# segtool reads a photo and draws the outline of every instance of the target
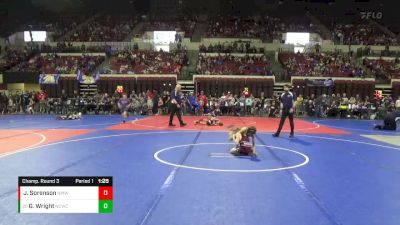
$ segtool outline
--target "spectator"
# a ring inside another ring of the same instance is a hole
[[[252,107],[254,102],[254,97],[252,94],[250,97],[246,98],[245,102],[246,108],[246,113],[247,115],[251,115],[252,111]]]
[[[4,93],[0,93],[0,113],[2,114],[7,113],[7,107],[8,101],[7,97]]]
[[[315,100],[310,98],[307,103],[307,115],[311,117],[313,117],[315,114]]]
[[[299,96],[297,96],[295,104],[295,108],[296,116],[300,116],[299,115],[304,113],[304,105],[303,107],[304,101],[303,103],[304,99],[302,94],[299,94]]]
[[[153,102],[152,113],[153,115],[157,115],[159,110],[158,111],[159,105],[159,101],[160,99],[157,91],[155,90],[153,90]]]
[[[42,90],[41,89],[37,96],[37,100],[39,101],[39,113],[43,114],[46,113],[47,98],[48,98],[47,94]]]
[[[191,114],[196,114],[196,113],[200,108],[200,106],[198,102],[195,94],[193,93],[195,92],[190,92],[188,99],[189,107],[190,105],[190,110]]]
[[[396,110],[400,110],[400,96],[399,96],[395,103],[396,109]]]

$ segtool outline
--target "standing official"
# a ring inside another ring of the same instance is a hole
[[[175,126],[173,123],[173,118],[176,113],[177,116],[181,127],[186,126],[186,123],[183,122],[182,117],[182,111],[181,109],[183,101],[182,99],[181,86],[180,84],[177,84],[174,90],[171,92],[170,97],[170,113],[169,126]]]
[[[294,137],[294,120],[293,122],[294,107],[295,97],[293,93],[288,90],[290,90],[290,86],[285,84],[284,89],[285,92],[281,95],[280,102],[281,100],[281,110],[282,110],[280,122],[277,132],[272,135],[274,137],[279,137],[281,131],[285,121],[288,116],[289,118],[291,130],[289,137]]]

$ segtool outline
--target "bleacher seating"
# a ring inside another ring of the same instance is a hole
[[[179,74],[181,70],[183,65],[187,64],[187,59],[186,52],[171,53],[165,52],[143,51],[124,51],[126,52],[121,52],[111,59],[111,69],[110,73],[115,74]]]
[[[265,27],[263,21],[259,20],[255,20],[254,18],[250,17],[243,17],[224,15],[219,15],[214,17],[209,20],[208,30],[206,36],[209,37],[226,37],[249,38],[260,38],[266,35],[266,31],[267,27]]]
[[[280,40],[282,39],[282,33],[289,32],[317,32],[312,23],[304,19],[301,20],[297,18],[293,19],[286,18],[287,22],[277,17],[266,14],[262,17],[255,18],[251,17],[244,17],[229,15],[220,15],[212,17],[209,21],[208,30],[206,34],[207,37],[234,38],[260,38],[265,41],[271,42],[275,39]]]
[[[0,72],[3,72],[10,69],[15,66],[19,64],[25,60],[27,60],[28,57],[30,53],[27,51],[23,51],[11,49],[8,49],[5,54],[4,58],[2,60],[4,61],[0,63]]]
[[[359,67],[353,65],[348,55],[341,54],[335,53],[302,53],[284,52],[279,54],[279,59],[283,66],[286,70],[289,76],[295,75],[298,76],[316,76],[339,77],[364,77],[364,71]]]
[[[358,22],[354,22],[352,23],[348,23],[344,24],[340,23],[336,24],[333,28],[333,38],[338,41],[338,43],[346,44],[361,45],[396,45],[398,42],[396,38],[393,38],[385,34],[377,28],[369,24]]]
[[[392,59],[390,60],[381,58],[377,59],[373,59],[365,58],[363,60],[363,64],[368,68],[371,70],[375,77],[382,79],[385,79],[400,78],[400,62],[398,58]]]
[[[64,14],[60,15],[42,15],[34,20],[30,21],[17,29],[25,31],[33,30],[34,31],[47,31],[48,36],[57,41],[63,36],[76,27],[81,23],[87,19],[87,15],[83,14]]]
[[[199,74],[226,75],[272,75],[272,72],[269,67],[268,61],[265,55],[260,54],[256,55],[249,55],[237,56],[225,54],[212,55],[208,55],[200,55],[197,68],[197,73]]]
[[[196,24],[196,20],[193,18],[188,17],[184,17],[177,20],[163,21],[155,20],[146,22],[143,28],[142,29],[142,33],[146,31],[172,31],[183,32],[185,33],[185,37],[191,37],[194,31]]]
[[[132,16],[122,15],[117,17],[113,16],[100,16],[96,18],[81,29],[75,32],[67,41],[84,42],[91,42],[114,41],[123,41],[132,30],[138,22],[138,16]]]
[[[203,90],[204,92],[209,94],[213,96],[220,96],[229,91],[234,95],[240,96],[242,93],[245,86],[249,88],[254,96],[260,96],[262,91],[266,96],[272,96],[274,88],[274,80],[272,77],[270,78],[263,77],[265,78],[256,77],[252,79],[240,78],[220,77],[216,77],[212,76],[210,77],[196,77],[195,80],[199,90]]]
[[[59,56],[51,54],[41,56],[37,55],[25,62],[23,62],[12,69],[12,71],[27,72],[40,72],[53,74],[57,73],[64,74],[75,74],[78,68],[82,68],[89,71],[93,70],[104,61],[104,56],[91,56],[87,55],[79,56]]]

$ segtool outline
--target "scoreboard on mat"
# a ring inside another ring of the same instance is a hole
[[[113,209],[113,178],[108,176],[106,177],[18,177],[18,212],[21,213],[112,213]]]

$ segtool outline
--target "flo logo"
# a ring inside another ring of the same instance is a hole
[[[379,20],[383,18],[383,13],[381,12],[373,12],[370,11],[366,12],[360,12],[361,16],[361,19],[372,19]]]

